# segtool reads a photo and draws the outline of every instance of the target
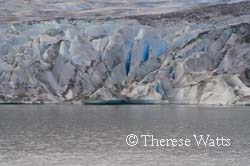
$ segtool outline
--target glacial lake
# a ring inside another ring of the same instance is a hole
[[[180,166],[184,165],[187,166],[223,166],[221,165],[240,166],[249,165],[250,159],[250,108],[246,107],[202,107],[190,106],[156,105],[138,106],[134,105],[94,106],[72,105],[0,105],[0,166],[90,166],[94,165],[101,166],[132,166],[136,165],[161,166],[169,165]],[[140,135],[150,134],[159,139],[167,139],[171,138],[192,140],[192,146],[170,146],[166,147],[152,146],[145,147],[143,141],[133,147],[127,145],[126,139],[129,134],[136,134],[140,140]],[[222,137],[230,139],[230,146],[198,147],[194,142],[193,135],[203,135],[210,135],[214,138],[218,137]]]

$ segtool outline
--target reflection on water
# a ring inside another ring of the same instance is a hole
[[[3,166],[68,166],[91,165],[164,165],[184,165],[188,166],[199,165],[248,165],[250,160],[250,113],[249,108],[219,108],[213,107],[209,108],[180,106],[131,106],[127,105],[119,106],[94,106],[66,105],[62,106],[56,105],[0,105],[0,165]],[[132,133],[139,134],[153,134],[157,137],[162,138],[189,138],[194,134],[209,134],[215,136],[224,136],[232,139],[232,146],[228,148],[214,148],[180,147],[176,148],[170,147],[166,148],[146,147],[141,146],[129,147],[126,143],[125,139],[127,135]]]

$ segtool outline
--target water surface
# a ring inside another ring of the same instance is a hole
[[[155,165],[159,166],[172,165],[179,166],[183,165],[187,166],[202,165],[206,166],[227,165],[248,165],[250,161],[250,109],[246,107],[235,108],[201,107],[173,106],[131,106],[127,105],[121,106],[95,106],[62,105],[0,105],[0,166],[64,166],[97,165],[105,166],[136,165]],[[231,139],[232,143],[231,147],[199,148],[195,146],[189,147],[144,147],[140,144],[134,147],[129,147],[126,143],[125,139],[127,135],[132,133],[137,134],[152,134],[159,138],[189,138],[194,134],[209,134],[213,136],[223,136]]]

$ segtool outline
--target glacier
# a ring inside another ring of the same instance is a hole
[[[53,18],[49,20],[11,22],[7,21],[0,24],[0,102],[5,103],[82,103],[82,101],[117,100],[149,100],[167,103],[188,104],[223,105],[245,105],[250,104],[250,1],[212,5],[204,5],[190,9],[167,13],[142,15],[127,15],[117,18],[83,19]]]

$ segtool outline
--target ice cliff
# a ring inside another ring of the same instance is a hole
[[[27,22],[12,24],[8,23],[0,25],[0,98],[1,102],[49,103],[60,103],[67,102],[78,103],[84,100],[140,99],[162,101],[172,103],[225,105],[238,104],[250,104],[250,2],[243,2],[234,4],[207,6],[173,13],[152,15],[130,16],[117,19],[81,20],[54,19],[53,21]]]

